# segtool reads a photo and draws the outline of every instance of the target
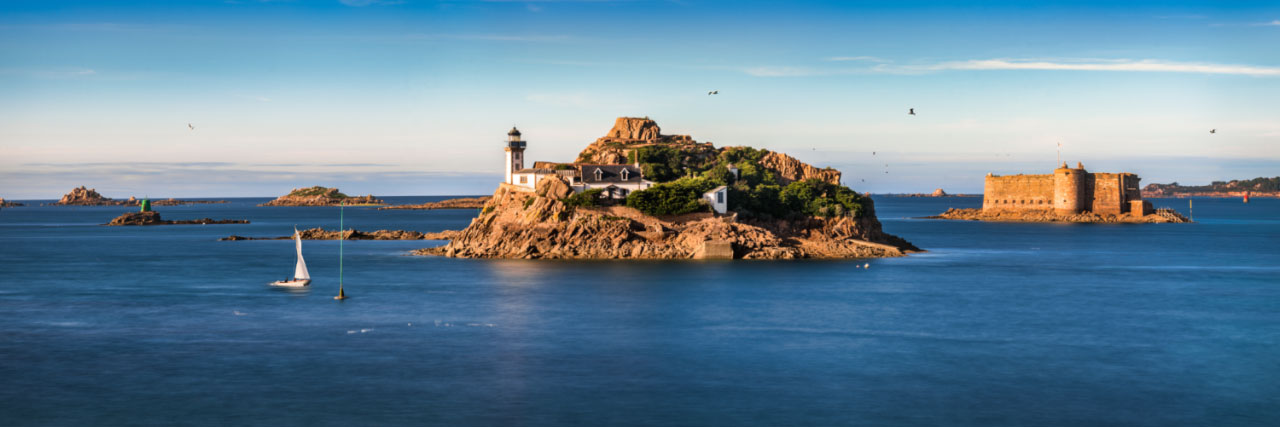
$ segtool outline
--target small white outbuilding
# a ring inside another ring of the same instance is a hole
[[[715,212],[719,214],[725,214],[727,211],[727,203],[728,199],[727,190],[727,186],[720,186],[703,194],[703,199],[708,201]]]

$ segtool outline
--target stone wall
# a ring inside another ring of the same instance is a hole
[[[1141,201],[1140,179],[1137,175],[1129,173],[1089,173],[1081,167],[1069,168],[1064,167],[1055,170],[1053,175],[1025,175],[1003,176],[988,175],[985,182],[983,210],[1030,210],[1053,209],[1060,214],[1072,214],[1087,211],[1104,215],[1117,215],[1131,211],[1132,201]]]
[[[1052,207],[1052,199],[1054,191],[1054,180],[1053,175],[1025,175],[1003,176],[988,175],[985,180],[983,209],[1025,210],[1048,209]]]
[[[1093,196],[1089,207],[1090,211],[1099,214],[1119,214],[1128,210],[1125,201],[1122,200],[1122,194],[1121,175],[1112,173],[1092,173],[1091,176],[1091,184]]]

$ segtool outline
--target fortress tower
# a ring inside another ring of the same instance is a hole
[[[1086,186],[1087,173],[1079,162],[1076,169],[1068,168],[1064,161],[1054,172],[1053,197],[1053,208],[1056,214],[1076,214],[1086,210],[1084,193]]]
[[[505,167],[505,182],[509,184],[514,184],[513,179],[513,173],[524,169],[523,164],[524,157],[523,155],[526,145],[526,141],[521,141],[521,133],[514,127],[509,131],[506,146],[504,150],[506,154],[505,158],[506,162]]]

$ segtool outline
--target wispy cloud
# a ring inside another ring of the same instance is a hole
[[[476,41],[531,42],[562,42],[571,40],[572,38],[566,35],[539,35],[535,34],[531,35],[513,34],[427,34],[418,33],[414,34],[408,34],[403,38],[418,40],[453,40]]]
[[[62,67],[60,68],[30,69],[24,68],[0,68],[0,75],[22,76],[31,78],[52,79],[63,79],[94,76],[98,74],[95,69],[68,67]]]
[[[1081,60],[1069,59],[1047,60],[1005,59],[982,59],[978,60],[951,61],[928,64],[904,65],[881,63],[867,67],[826,68],[810,67],[768,66],[744,68],[742,72],[759,77],[794,77],[884,73],[889,74],[917,74],[952,71],[1026,70],[1031,71],[1095,71],[1185,73],[1253,76],[1258,77],[1269,77],[1280,76],[1280,67],[1192,62],[1177,62],[1146,59],[1142,60],[1119,59],[1115,60]]]
[[[997,59],[987,59],[941,63],[917,68],[925,70],[1043,70],[1090,71],[1153,72],[1216,74],[1262,76],[1280,76],[1280,67],[1271,67],[1227,64],[1172,62],[1155,60],[1120,60],[1100,62],[1028,61]],[[909,70],[916,67],[908,67],[903,68]]]
[[[1273,21],[1251,24],[1254,26],[1280,26],[1280,20],[1271,20]]]
[[[342,4],[353,7],[363,7],[375,5],[392,5],[403,4],[404,0],[339,0]]]
[[[891,62],[891,61],[884,59],[872,56],[838,56],[826,58],[827,61],[859,61],[881,63]]]

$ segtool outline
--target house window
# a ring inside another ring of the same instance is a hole
[[[619,188],[618,193],[621,197],[626,197],[628,193],[628,190],[624,189],[620,189]]]
[[[526,184],[527,182],[528,177],[524,175],[521,175],[519,181],[522,184]]]
[[[722,191],[716,193],[716,199],[717,203],[724,203],[724,199],[725,193]]]
[[[621,179],[624,181],[628,180],[629,174],[629,170],[624,168],[621,172]]]
[[[599,169],[597,168],[594,172],[594,179],[597,181],[602,181],[603,179],[603,172]]]

